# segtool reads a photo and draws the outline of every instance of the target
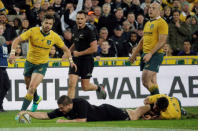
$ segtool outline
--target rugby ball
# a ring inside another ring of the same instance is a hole
[[[27,113],[25,113],[19,116],[19,123],[23,123],[30,124],[31,122],[31,118],[29,114]]]

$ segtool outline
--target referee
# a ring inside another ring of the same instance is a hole
[[[76,19],[76,24],[73,29],[73,34],[72,39],[73,43],[70,49],[73,54],[73,60],[75,64],[76,62],[77,67],[77,71],[74,70],[74,68],[70,67],[69,72],[69,84],[68,95],[70,98],[74,98],[75,96],[75,91],[76,85],[80,76],[81,80],[81,85],[83,90],[86,91],[96,90],[99,94],[102,99],[105,99],[106,97],[106,93],[103,86],[101,85],[97,85],[90,83],[90,78],[92,77],[92,73],[94,66],[94,60],[93,55],[96,51],[97,53],[97,38],[96,33],[94,30],[94,26],[90,25],[91,24],[86,24],[87,17],[87,13],[83,11],[79,11],[77,14]]]

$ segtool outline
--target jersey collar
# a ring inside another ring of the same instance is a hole
[[[42,27],[40,27],[40,31],[43,36],[45,37],[49,35],[50,34],[50,30],[49,33],[46,33],[42,32]]]
[[[154,19],[150,19],[150,22],[153,22],[151,21],[157,20],[161,18],[161,16],[159,16]]]

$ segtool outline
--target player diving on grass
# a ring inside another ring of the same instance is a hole
[[[37,119],[46,120],[53,119],[59,117],[64,117],[68,119],[58,119],[57,121],[58,123],[77,122],[101,121],[111,121],[130,120],[134,120],[143,119],[147,120],[160,119],[180,119],[181,117],[182,112],[180,103],[178,99],[176,98],[161,94],[157,94],[159,95],[155,95],[147,97],[144,101],[144,106],[137,107],[136,109],[127,109],[123,110],[109,104],[103,104],[99,106],[92,105],[87,101],[81,98],[77,98],[71,99],[67,96],[64,95],[59,98],[57,102],[59,108],[56,109],[50,112],[33,112],[23,111],[18,114],[22,115],[26,113],[28,114],[33,118]]]
[[[68,58],[70,63],[70,66],[75,68],[76,71],[78,69],[77,68],[72,59],[71,54],[71,53],[62,40],[58,34],[51,30],[54,23],[54,17],[46,14],[42,22],[42,26],[40,27],[35,27],[31,28],[19,36],[13,41],[10,55],[9,60],[9,61],[12,65],[15,61],[15,52],[17,45],[24,41],[28,40],[29,42],[29,48],[26,61],[25,63],[24,74],[27,91],[27,93],[25,97],[24,98],[23,103],[21,109],[22,111],[27,109],[33,99],[33,104],[31,110],[32,112],[36,111],[37,108],[39,103],[42,99],[40,95],[39,97],[37,93],[37,88],[42,81],[45,75],[48,66],[49,54],[50,50],[53,45],[56,45],[62,49],[64,53],[62,57],[64,59]]]

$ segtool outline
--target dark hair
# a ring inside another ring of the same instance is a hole
[[[165,97],[161,97],[157,99],[156,105],[160,110],[164,110],[168,107],[169,103],[168,99]]]
[[[48,19],[52,19],[54,23],[55,19],[54,16],[47,14],[45,15],[43,20]]]
[[[87,12],[83,10],[79,11],[78,10],[77,14],[84,14],[86,17],[87,13]]]
[[[181,13],[180,10],[176,9],[172,11],[172,15],[173,14],[176,12],[178,12],[180,14]]]
[[[72,99],[65,95],[63,95],[57,100],[57,104],[62,104],[64,106],[74,103],[72,101]]]

